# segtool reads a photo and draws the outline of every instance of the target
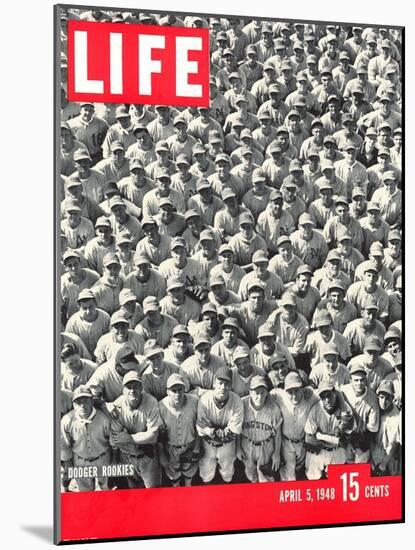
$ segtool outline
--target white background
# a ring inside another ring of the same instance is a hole
[[[0,35],[1,67],[1,173],[0,218],[2,247],[7,249],[1,260],[0,278],[2,291],[0,320],[2,356],[0,438],[0,495],[2,523],[0,543],[4,549],[44,547],[51,544],[52,522],[52,405],[53,225],[52,221],[53,111],[53,23],[52,0],[6,1],[7,7],[0,7],[2,27]],[[414,122],[414,71],[412,62],[415,49],[415,22],[408,3],[401,0],[376,1],[346,0],[342,2],[310,1],[255,3],[233,0],[197,4],[188,0],[137,2],[112,0],[104,3],[137,8],[141,5],[154,11],[165,9],[234,13],[243,15],[327,20],[366,23],[406,25],[407,87],[407,170],[406,183],[408,270],[406,295],[408,344],[407,349],[407,512],[408,524],[271,533],[123,543],[125,549],[140,544],[141,548],[152,550],[167,546],[173,550],[189,550],[196,543],[201,550],[220,544],[251,550],[253,545],[268,547],[345,548],[411,548],[414,543],[414,477],[415,465],[413,427],[414,413],[414,378],[410,343],[415,333],[411,314],[414,303],[415,282],[411,249],[415,226],[412,207],[415,198],[412,160],[415,141],[410,132]],[[92,545],[109,550],[114,543]]]

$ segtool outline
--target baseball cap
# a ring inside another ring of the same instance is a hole
[[[252,259],[252,263],[261,263],[265,262],[267,263],[269,262],[268,258],[266,254],[263,250],[258,250],[253,254]]]
[[[328,380],[325,380],[323,379],[318,386],[317,392],[319,396],[320,395],[323,394],[322,393],[335,390],[335,386]]]
[[[309,224],[314,226],[315,224],[313,219],[310,214],[306,213],[303,213],[299,218],[298,224],[301,225],[307,225]]]
[[[384,248],[381,242],[377,241],[376,241],[372,243],[369,250],[371,255],[374,256],[384,256]]]
[[[74,200],[67,200],[65,206],[65,211],[68,212],[74,212],[81,213],[82,211],[78,203],[78,201]]]
[[[232,370],[227,367],[221,367],[216,371],[215,375],[215,379],[226,380],[230,382],[232,382]]]
[[[284,389],[287,391],[291,389],[303,388],[303,382],[300,376],[297,372],[291,371],[286,376],[284,382]]]
[[[341,291],[345,292],[345,287],[343,283],[340,279],[333,279],[328,286],[328,292],[330,292],[332,290],[343,290]]]
[[[74,152],[73,159],[75,162],[80,160],[87,159],[92,160],[89,153],[85,150],[86,149],[81,148],[79,149],[78,149]]]
[[[361,197],[366,197],[365,191],[362,188],[358,187],[354,187],[352,191],[352,198]]]
[[[386,393],[392,396],[396,395],[395,394],[393,383],[391,380],[387,380],[383,379],[380,383],[376,391],[376,392],[379,396],[380,393]]]
[[[234,253],[234,250],[229,244],[225,243],[219,247],[218,255],[220,255],[226,252],[230,252]]]
[[[296,271],[296,277],[298,277],[300,275],[307,274],[312,276],[313,275],[313,271],[311,267],[306,264],[303,264],[299,266]]]
[[[102,227],[106,227],[111,228],[111,225],[109,219],[104,216],[102,216],[98,218],[95,224],[95,228]]]
[[[187,247],[185,239],[181,237],[174,237],[171,242],[170,245],[170,249],[173,250],[177,247],[182,247],[186,249],[187,249]]]
[[[215,236],[212,230],[210,229],[204,229],[206,230],[202,230],[200,234],[199,239],[200,242],[208,240],[211,241],[215,241]]]
[[[239,323],[237,319],[232,317],[227,317],[222,324],[222,329],[225,327],[232,327],[238,330],[239,332],[240,328],[240,327]]]
[[[126,244],[127,243],[131,244],[131,239],[130,234],[126,232],[123,232],[116,235],[116,245]]]
[[[376,263],[372,261],[368,261],[365,266],[364,269],[364,273],[372,271],[373,272],[378,273],[378,271],[379,271]]]
[[[363,350],[364,351],[381,351],[382,349],[381,343],[377,337],[370,336],[365,339]]]
[[[269,86],[268,91],[269,94],[276,93],[280,93],[281,91],[279,85],[276,83],[274,83]]]
[[[292,244],[290,239],[287,235],[283,235],[279,237],[277,241],[277,248],[283,244],[288,242],[288,243]]]
[[[343,204],[348,205],[348,201],[346,197],[344,196],[338,196],[335,201],[335,205]]]
[[[231,164],[231,162],[230,158],[227,154],[223,153],[219,153],[215,158],[215,163],[218,163],[219,161],[223,161],[229,164]]]
[[[368,296],[363,304],[362,308],[365,309],[373,309],[378,311],[379,309],[379,308],[375,299],[373,296]]]
[[[206,152],[206,150],[204,146],[200,143],[196,143],[193,148],[192,151],[193,155],[201,154],[205,154]]]
[[[249,212],[242,212],[242,213],[239,218],[239,226],[243,225],[244,224],[249,224],[253,225],[254,224],[254,220],[251,213]]]
[[[190,334],[186,326],[181,324],[175,326],[172,332],[172,336],[176,336],[180,334],[184,334],[188,336],[190,336]]]
[[[330,250],[327,256],[326,261],[342,261],[342,258],[340,254],[335,249],[331,249],[333,250]]]
[[[123,311],[119,310],[112,314],[110,321],[110,325],[113,326],[116,324],[121,323],[129,325],[129,321]],[[136,297],[133,294],[134,298]]]
[[[326,177],[321,177],[316,183],[316,184],[320,192],[324,190],[331,190],[333,193],[333,188],[330,182]]]
[[[336,144],[336,142],[332,135],[329,135],[324,138],[323,143],[324,145],[329,143]]]
[[[205,313],[210,312],[217,313],[217,309],[216,305],[210,302],[207,303],[202,306],[202,314]]]
[[[219,286],[225,285],[225,281],[222,275],[220,274],[215,274],[210,276],[209,283],[211,288],[214,286],[221,285]],[[215,312],[216,310],[216,305],[215,307]]]
[[[321,163],[321,171],[323,172],[328,169],[330,169],[334,170],[335,168],[333,161],[329,159],[323,159]]]
[[[317,310],[315,317],[314,323],[315,327],[318,327],[327,326],[332,324],[332,319],[328,311],[324,309],[319,309],[321,310]]]
[[[209,136],[208,141],[210,144],[219,143],[223,142],[221,136],[219,132],[215,130],[214,130],[210,132],[209,131]]]
[[[182,278],[177,276],[172,276],[168,278],[167,283],[167,291],[169,291],[173,289],[182,288],[186,285],[185,284]]]
[[[248,283],[247,288],[248,292],[250,292],[255,289],[259,289],[260,290],[265,291],[265,286],[263,282],[258,279],[254,279]]]
[[[211,345],[211,337],[206,334],[202,332],[198,332],[194,338],[194,347],[196,348],[202,343]]]
[[[279,306],[284,306],[289,305],[295,307],[297,306],[297,303],[294,294],[290,292],[285,292],[279,302]]]
[[[269,151],[271,154],[275,152],[282,152],[282,148],[281,147],[278,143],[274,142],[272,143],[271,143],[269,147]]]
[[[83,300],[87,300],[91,299],[95,300],[96,299],[94,294],[91,289],[83,289],[79,294],[77,301],[78,303],[82,301]]]
[[[188,166],[190,166],[190,163],[188,158],[187,155],[183,154],[179,154],[176,159],[176,165],[184,164]]]
[[[139,382],[141,385],[142,381],[142,380],[139,374],[135,371],[132,370],[126,374],[125,375],[123,378],[123,386],[126,386],[128,383],[133,382]],[[125,368],[124,364],[123,367]]]
[[[186,221],[190,220],[189,219],[197,217],[197,218],[201,217],[199,212],[197,210],[193,209],[188,209],[190,210],[187,210],[184,216],[185,220]],[[143,223],[142,224],[143,226]]]
[[[350,373],[351,375],[359,373],[364,374],[366,377],[366,371],[363,365],[358,363],[354,363],[350,368]]]
[[[196,188],[198,192],[205,189],[210,189],[212,186],[210,182],[207,179],[201,178],[197,180],[196,184]]]
[[[259,327],[258,334],[258,338],[267,337],[275,337],[275,333],[270,324],[264,323]]]
[[[133,261],[135,266],[144,265],[150,265],[151,263],[150,259],[144,254],[142,253],[136,253],[135,255],[134,253]]]
[[[110,146],[110,150],[113,152],[118,150],[122,150],[125,151],[125,147],[124,146],[121,142],[116,140]]]
[[[268,385],[266,380],[264,376],[256,375],[251,379],[250,384],[250,390],[254,390],[260,387],[264,387],[268,389]]]
[[[66,189],[68,189],[77,186],[82,186],[82,182],[79,178],[79,177],[73,175],[67,179],[65,183]]]
[[[111,211],[113,207],[116,206],[125,206],[125,202],[124,201],[119,195],[114,195],[116,196],[111,197],[109,203],[109,204]]]
[[[400,233],[399,230],[393,230],[389,232],[388,237],[388,241],[390,242],[394,240],[397,240],[402,241],[402,238]]]
[[[149,358],[156,355],[163,353],[163,349],[158,343],[156,339],[150,339],[145,342],[144,349],[144,353],[145,357]]]
[[[63,262],[70,258],[76,258],[80,260],[81,258],[80,254],[75,250],[73,249],[67,249],[63,255]]]
[[[171,389],[173,386],[178,385],[185,386],[185,383],[183,378],[180,374],[174,373],[169,376],[169,377],[166,384],[167,389]]]
[[[120,291],[119,296],[119,302],[121,306],[127,303],[132,301],[136,302],[136,297],[134,293],[129,289],[125,288]]]
[[[229,199],[232,198],[236,198],[237,195],[236,194],[233,190],[233,189],[228,187],[224,189],[222,193],[222,201],[224,202]]]
[[[321,347],[321,354],[323,357],[327,355],[334,355],[338,356],[340,355],[337,347],[334,343],[327,343]]]
[[[287,117],[288,119],[293,117],[297,117],[300,118],[300,114],[296,109],[292,109],[288,114]]]
[[[385,172],[382,177],[382,181],[386,181],[390,180],[392,181],[396,181],[396,176],[394,171],[390,170]]]
[[[113,253],[106,253],[103,259],[103,266],[105,267],[115,264],[120,265],[120,261],[117,255]]]
[[[245,346],[237,346],[232,356],[233,357],[233,361],[235,361],[238,359],[248,357],[250,356],[249,351]]]
[[[81,397],[88,397],[92,399],[93,397],[91,390],[87,385],[79,385],[74,391],[72,395],[72,401],[74,401]]]
[[[149,312],[150,311],[158,311],[160,307],[159,300],[154,296],[147,296],[143,301],[142,305],[143,307],[143,313],[145,314]]]
[[[124,369],[129,370],[136,369],[139,364],[135,356],[134,350],[128,345],[125,345],[118,349],[115,355],[114,362],[121,364]]]
[[[283,201],[283,197],[280,191],[275,189],[270,193],[269,201],[272,201],[279,200]]]
[[[292,159],[289,165],[289,171],[290,173],[296,171],[303,171],[303,167],[301,162],[297,159]]]

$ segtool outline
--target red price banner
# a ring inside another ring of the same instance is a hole
[[[160,536],[165,535],[270,529],[393,521],[402,521],[402,478],[398,476],[371,477],[369,464],[329,466],[327,480],[207,486],[80,493],[66,493],[61,495],[61,537],[62,541]]]

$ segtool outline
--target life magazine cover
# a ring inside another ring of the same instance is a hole
[[[404,77],[404,28],[353,23],[298,21],[228,15],[162,12],[62,5],[55,6],[55,229],[56,233],[55,466],[55,543],[123,539],[403,521],[403,413],[404,407],[402,301]]]

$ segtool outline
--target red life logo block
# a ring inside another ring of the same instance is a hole
[[[118,23],[87,22],[70,20],[68,24],[67,56],[68,60],[68,101],[75,101],[196,106],[209,106],[209,30],[183,27],[165,27]]]

